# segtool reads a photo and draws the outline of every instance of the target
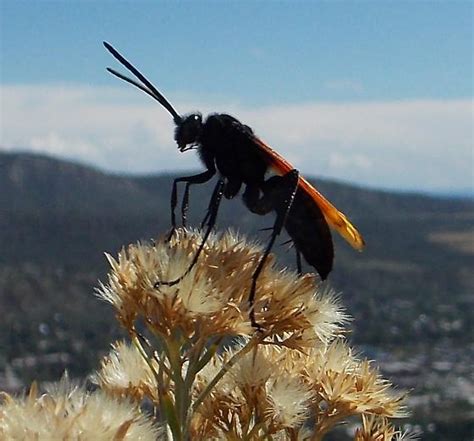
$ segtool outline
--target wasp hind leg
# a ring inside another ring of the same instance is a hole
[[[296,262],[297,271],[299,275],[303,274],[302,270],[302,266],[301,253],[295,245],[293,239],[289,239],[281,244],[283,246],[289,244],[291,244],[290,249],[292,246],[295,250]],[[266,228],[261,230],[262,231],[266,230],[270,230],[273,228]]]
[[[254,303],[256,292],[256,286],[258,278],[264,267],[266,261],[277,237],[281,233],[290,210],[298,187],[299,171],[293,170],[282,176],[275,176],[265,181],[261,188],[264,194],[260,197],[260,187],[248,185],[243,195],[244,202],[251,212],[263,215],[272,211],[276,211],[276,218],[274,223],[269,241],[259,262],[252,276],[252,281],[251,288],[248,300],[250,311],[250,320],[253,327],[261,329],[255,319]]]

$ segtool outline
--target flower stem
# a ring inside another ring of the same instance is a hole
[[[212,390],[215,386],[222,378],[236,363],[262,340],[263,336],[258,333],[237,353],[226,363],[223,366],[219,372],[211,381],[203,391],[199,395],[194,403],[192,409],[194,413],[196,410],[207,396]]]

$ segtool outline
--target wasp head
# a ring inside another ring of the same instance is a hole
[[[195,146],[199,141],[202,129],[202,115],[198,113],[194,113],[187,116],[179,122],[176,128],[175,133],[175,139],[178,145],[178,149],[183,152]]]

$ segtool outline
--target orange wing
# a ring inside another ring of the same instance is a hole
[[[313,200],[320,208],[329,226],[335,230],[355,249],[360,250],[364,249],[365,243],[361,235],[343,213],[342,213],[334,206],[317,190],[304,178],[300,175],[299,180],[299,188],[309,194]],[[285,159],[261,140],[255,136],[254,140],[264,153],[266,159],[271,167],[278,173],[285,174],[295,168]]]

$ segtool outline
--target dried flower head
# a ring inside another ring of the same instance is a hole
[[[269,420],[269,427],[272,429],[276,428],[278,430],[285,428],[299,428],[306,419],[309,414],[309,403],[313,397],[313,393],[305,383],[298,378],[280,376],[282,377],[274,378],[269,383],[266,389],[268,404],[266,415]]]
[[[100,391],[88,393],[83,388],[70,383],[65,376],[59,384],[50,388],[44,395],[38,395],[36,385],[32,386],[29,395],[23,398],[14,398],[9,395],[5,394],[0,409],[0,439],[9,440],[36,440],[40,441],[59,440],[72,440],[123,441],[130,440],[155,441],[160,435],[161,431],[143,414],[139,412],[138,408],[126,400],[117,401]]]
[[[154,287],[156,282],[172,280],[184,274],[188,268],[203,239],[199,232],[178,229],[170,241],[165,236],[153,244],[136,244],[122,250],[117,260],[107,256],[112,268],[107,285],[102,285],[98,291],[100,297],[112,304],[116,309],[119,320],[126,329],[133,329],[136,318],[142,318],[155,333],[166,336],[172,335],[177,329],[188,338],[192,338],[198,329],[200,337],[209,335],[248,336],[255,331],[250,324],[248,298],[253,274],[263,250],[254,244],[248,244],[239,236],[230,232],[220,235],[211,235],[207,241],[196,265],[177,285],[169,286],[165,284]],[[334,295],[325,291],[320,292],[316,278],[311,275],[299,276],[293,272],[276,268],[270,256],[258,280],[255,303],[256,319],[268,335],[298,336],[301,343],[313,340],[330,339],[340,331],[346,318]]]
[[[114,396],[128,396],[138,401],[146,397],[154,402],[159,420],[167,428],[170,439],[214,440],[263,439],[322,440],[325,434],[347,417],[360,415],[364,424],[356,433],[356,439],[364,440],[372,434],[384,434],[382,440],[395,440],[399,433],[383,419],[405,416],[401,394],[396,394],[369,361],[358,359],[344,341],[344,328],[348,319],[333,292],[312,275],[300,275],[276,267],[272,255],[267,261],[257,282],[255,301],[255,317],[261,328],[257,331],[250,325],[248,297],[254,272],[262,254],[261,248],[230,232],[221,235],[213,234],[206,242],[195,266],[175,285],[158,284],[155,288],[155,282],[173,280],[186,273],[203,240],[200,232],[178,229],[170,240],[163,238],[152,244],[131,245],[120,252],[117,260],[108,257],[112,268],[106,285],[100,286],[99,295],[114,306],[120,323],[128,330],[133,346],[116,344],[95,377],[98,384]],[[144,336],[137,331],[137,321],[145,324],[148,332]]]
[[[391,425],[389,421],[385,418],[378,417],[374,415],[362,415],[362,423],[361,427],[357,429],[354,437],[354,441],[414,441],[418,439],[417,435],[413,433],[400,431]]]
[[[336,408],[343,417],[353,414],[373,414],[398,418],[406,416],[406,411],[401,404],[405,395],[393,392],[390,383],[381,377],[377,369],[373,367],[369,361],[365,360],[360,361],[354,357],[349,347],[342,341],[336,340],[325,348],[313,351],[305,364],[309,382],[329,408]]]
[[[249,421],[249,415],[261,415],[260,424],[264,426],[262,433],[276,434],[280,431],[290,429],[299,433],[304,426],[308,427],[309,421],[314,421],[314,432],[323,435],[343,419],[353,415],[368,415],[373,414],[389,417],[401,417],[406,415],[402,402],[403,396],[394,392],[388,382],[382,379],[375,368],[366,360],[360,361],[353,356],[351,350],[340,339],[306,352],[277,345],[263,344],[242,356],[237,363],[230,368],[228,373],[214,388],[212,393],[197,410],[200,424],[205,420],[212,425],[214,430],[222,426],[239,436],[245,435],[241,426],[226,426],[221,414],[214,408],[224,408],[240,421]],[[200,392],[219,370],[219,365],[224,365],[246,346],[241,344],[225,351],[199,374],[195,386]]]
[[[102,390],[109,392],[120,397],[127,397],[140,402],[144,397],[148,397],[154,401],[158,401],[157,392],[157,384],[151,368],[135,346],[130,345],[123,341],[120,341],[113,344],[112,349],[108,355],[102,359],[100,370],[92,377],[92,381],[100,386]],[[156,363],[153,359],[151,362],[157,369]]]

